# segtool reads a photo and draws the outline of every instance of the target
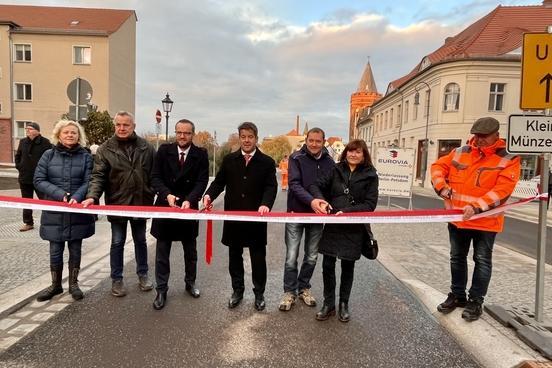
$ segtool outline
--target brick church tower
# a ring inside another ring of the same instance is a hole
[[[350,106],[349,140],[353,139],[356,135],[356,130],[357,114],[362,108],[371,106],[383,96],[378,93],[372,72],[370,62],[368,62],[365,68],[356,92],[351,95]]]

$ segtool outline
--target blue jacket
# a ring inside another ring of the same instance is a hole
[[[43,153],[34,174],[34,185],[37,190],[43,193],[45,200],[62,201],[65,195],[69,193],[68,199],[75,199],[78,203],[85,199],[92,169],[92,157],[81,145],[71,149],[67,149],[57,146]],[[47,211],[42,211],[40,233],[41,239],[52,241],[64,241],[88,238],[95,233],[95,223],[93,215]]]
[[[305,213],[313,212],[309,203],[315,198],[309,193],[308,189],[311,185],[316,183],[317,179],[328,173],[333,168],[335,164],[325,148],[322,148],[321,156],[317,159],[310,153],[305,144],[301,149],[293,153],[288,160],[288,181],[289,189],[287,201],[287,212],[301,212]]]

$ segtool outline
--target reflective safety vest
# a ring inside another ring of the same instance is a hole
[[[505,203],[512,193],[519,178],[520,172],[520,158],[507,152],[505,141],[501,138],[492,146],[477,148],[472,137],[468,145],[457,148],[431,165],[431,178],[434,189],[438,193],[445,188],[450,188],[452,192],[451,200],[445,200],[445,208],[462,209],[467,205],[474,207],[476,213],[483,212]],[[501,232],[503,228],[504,217],[502,213],[475,220],[462,221],[453,223],[459,228],[472,229],[495,232]]]

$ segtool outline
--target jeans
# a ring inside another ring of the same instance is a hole
[[[124,246],[126,241],[127,229],[127,223],[130,221],[132,237],[134,242],[136,265],[136,272],[138,276],[146,276],[148,272],[148,259],[146,237],[146,219],[130,219],[122,221],[111,221],[112,236],[110,254],[111,276],[112,280],[121,280],[123,276]]]
[[[42,193],[36,190],[33,184],[29,184],[19,183],[20,187],[21,193],[22,198],[33,198],[33,193],[35,193],[39,199],[44,199]],[[33,215],[33,211],[29,209],[23,209],[23,220],[24,224],[34,225]]]
[[[57,268],[63,268],[63,256],[65,245],[65,241],[56,242],[54,241],[50,241],[50,266]],[[80,268],[81,256],[82,239],[67,241],[69,253],[69,264],[76,266],[78,268]]]
[[[473,259],[475,263],[472,279],[472,284],[469,290],[469,298],[482,303],[487,292],[491,277],[492,269],[492,252],[496,233],[487,231],[468,229],[461,229],[449,223],[448,227],[451,246],[450,256],[451,270],[451,289],[452,293],[459,297],[465,297],[467,284],[468,274],[467,258],[471,242],[473,241]]]
[[[324,301],[324,305],[332,307],[335,306],[335,300],[336,278],[335,273],[336,257],[325,255],[324,254],[322,268],[323,266]],[[354,279],[354,271],[355,261],[341,260],[341,277],[339,294],[340,298],[339,302],[348,303]]]
[[[284,272],[284,292],[292,292],[296,294],[303,289],[311,289],[310,281],[316,265],[318,254],[318,244],[322,236],[323,224],[307,224],[285,223],[285,230],[286,258]],[[305,234],[304,247],[304,255],[300,271],[298,273],[298,264],[299,250],[304,229]]]

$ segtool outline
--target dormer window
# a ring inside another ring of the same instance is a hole
[[[430,60],[427,56],[423,58],[420,66],[420,70],[424,70],[425,69],[431,65],[431,61]]]

